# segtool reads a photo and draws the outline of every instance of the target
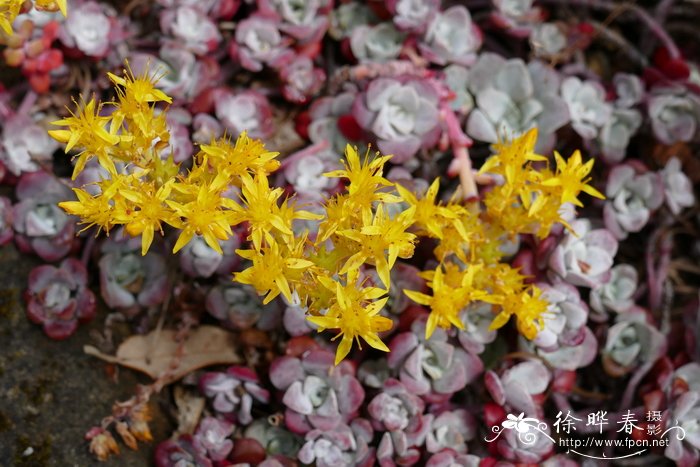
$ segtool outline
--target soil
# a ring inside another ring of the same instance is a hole
[[[157,442],[166,438],[173,431],[173,423],[167,411],[167,394],[162,393],[152,398],[150,404],[153,420],[150,424],[155,441],[150,444],[141,443],[139,451],[132,451],[120,442],[121,455],[100,464],[89,451],[83,434],[91,427],[99,424],[102,418],[110,414],[113,402],[129,399],[134,393],[136,385],[149,383],[148,379],[125,369],[119,370],[83,353],[82,346],[95,343],[90,336],[91,329],[99,329],[104,321],[104,315],[96,317],[91,324],[81,326],[75,334],[65,341],[54,341],[45,336],[41,327],[28,321],[22,296],[30,270],[41,263],[38,259],[21,254],[12,244],[0,248],[0,467],[89,466],[152,466],[153,451]]]

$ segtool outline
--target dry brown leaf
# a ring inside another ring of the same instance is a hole
[[[200,420],[206,401],[205,397],[198,397],[191,391],[185,389],[178,384],[174,389],[174,398],[177,409],[177,415],[178,427],[176,431],[176,435],[187,434],[193,434]]]
[[[155,342],[155,331],[145,335],[137,335],[127,338],[119,347],[115,356],[108,355],[91,346],[84,346],[84,352],[97,357],[108,362],[118,364],[145,373],[155,380],[161,378],[163,384],[169,384],[198,369],[217,364],[234,364],[241,363],[242,359],[234,345],[233,334],[218,327],[210,326],[200,326],[189,333],[187,340],[181,344],[175,341],[176,332],[171,330],[161,330]]]

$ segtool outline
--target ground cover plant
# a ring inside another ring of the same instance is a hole
[[[14,249],[43,261],[26,278],[23,309],[46,339],[68,340],[88,321],[99,331],[80,359],[144,374],[145,380],[75,441],[100,461],[115,461],[123,450],[155,445],[152,463],[158,466],[426,466],[593,465],[604,461],[693,466],[700,462],[699,230],[696,183],[700,178],[700,75],[696,2],[506,1],[159,0],[155,1],[0,0],[3,84],[0,88],[0,253]],[[174,430],[168,439],[153,439],[152,396],[167,393]]]

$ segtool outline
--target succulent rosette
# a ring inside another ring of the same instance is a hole
[[[419,149],[434,146],[441,133],[438,116],[439,99],[435,90],[428,82],[413,78],[402,80],[387,78],[378,78],[370,83],[365,92],[358,95],[353,104],[353,115],[359,125],[376,139],[378,148],[385,154],[393,154],[394,163],[404,163],[416,154]]]
[[[265,404],[269,402],[270,394],[261,384],[256,373],[247,367],[231,366],[224,372],[209,372],[202,375],[199,381],[199,386],[203,394],[210,399],[213,409],[220,414],[230,416],[239,425],[249,425],[253,420],[251,412],[254,403]]]
[[[25,299],[27,303],[27,317],[36,324],[41,324],[46,335],[53,339],[60,340],[68,338],[77,330],[79,323],[85,323],[94,317],[96,309],[96,300],[93,292],[88,289],[88,272],[81,262],[73,258],[67,258],[57,267],[49,265],[42,265],[32,270],[29,276],[29,286],[25,294]]]
[[[13,210],[13,226],[15,233],[15,241],[21,250],[27,252],[33,252],[46,261],[56,261],[67,255],[73,247],[76,240],[75,236],[76,226],[75,220],[58,207],[58,202],[73,198],[69,188],[54,177],[43,171],[24,173],[17,184],[16,193],[18,201]]]

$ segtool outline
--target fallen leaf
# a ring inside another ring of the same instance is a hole
[[[176,435],[189,434],[193,434],[199,422],[207,400],[203,397],[195,396],[193,392],[188,391],[179,385],[174,388],[174,398],[177,409],[177,413],[178,427],[176,431]]]
[[[115,356],[102,353],[96,348],[92,346],[84,346],[84,352],[108,362],[118,364],[145,373],[155,380],[161,378],[162,384],[169,384],[181,378],[192,371],[205,367],[218,364],[234,364],[241,363],[242,359],[233,343],[233,334],[218,327],[210,326],[201,326],[191,331],[184,343],[178,343],[175,339],[176,332],[172,330],[161,330],[156,340],[156,330],[146,335],[137,335],[127,338],[119,347]]]

